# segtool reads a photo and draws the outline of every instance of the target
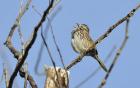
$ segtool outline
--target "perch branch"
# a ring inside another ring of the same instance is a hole
[[[109,35],[113,30],[114,29],[119,25],[130,18],[131,17],[133,16],[136,11],[140,8],[140,4],[138,4],[135,8],[131,10],[128,14],[117,22],[115,24],[110,27],[109,28],[106,32],[95,41],[95,44],[98,44],[99,43],[104,39],[109,36]]]

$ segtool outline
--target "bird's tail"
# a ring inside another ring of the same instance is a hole
[[[102,59],[99,59],[98,55],[94,55],[94,57],[92,54],[92,58],[93,57],[97,60],[100,65],[104,70],[105,71],[107,72],[108,71],[106,67],[103,62],[103,61],[100,60]]]

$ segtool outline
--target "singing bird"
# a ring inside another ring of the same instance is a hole
[[[77,25],[74,29],[71,34],[72,36],[71,44],[75,52],[76,51],[78,53],[82,53],[86,51],[91,48],[93,49],[91,50],[90,51],[87,55],[88,56],[90,56],[96,59],[100,65],[104,70],[105,71],[107,72],[107,68],[106,67],[99,57],[98,54],[98,50],[97,52],[96,46],[94,42],[90,36],[89,33],[89,27],[85,24],[77,24]]]

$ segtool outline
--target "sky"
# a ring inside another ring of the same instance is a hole
[[[57,45],[58,44],[64,59],[65,65],[67,65],[74,59],[79,55],[75,52],[74,52],[71,46],[71,32],[76,24],[76,23],[87,24],[90,29],[90,36],[95,40],[100,36],[112,25],[125,16],[135,7],[140,4],[140,0],[82,0],[62,0],[48,16],[51,20],[51,24],[56,38]],[[139,88],[140,76],[139,78],[140,71],[139,67],[140,67],[139,45],[140,45],[139,37],[140,31],[140,8],[132,18],[131,16],[129,27],[129,38],[127,43],[120,56],[118,61],[113,69],[111,74],[104,88]],[[11,27],[15,21],[17,15],[19,11],[20,4],[19,0],[2,0],[0,4],[0,12],[1,10],[0,19],[0,70],[0,79],[3,71],[3,63],[9,64],[10,70],[10,75],[14,69],[17,61],[16,60],[8,49],[3,43],[5,42]],[[33,29],[40,19],[40,16],[32,9],[33,4],[37,10],[41,13],[47,8],[48,4],[48,0],[33,0],[28,10],[22,18],[21,21],[21,30],[23,34],[24,41],[27,41]],[[85,59],[70,69],[70,88],[75,88],[75,86],[83,80],[95,70],[99,65],[95,60],[90,57],[86,56]],[[123,40],[125,32],[125,22],[120,25],[105,39],[101,43],[97,45],[98,52],[101,59],[104,60],[108,54],[111,50],[114,45],[119,48]],[[35,64],[38,56],[40,47],[42,42],[41,36],[39,30],[38,36],[33,46],[29,52],[29,54],[25,62],[28,63],[28,68],[29,72],[33,77],[37,83],[39,88],[43,88],[44,86],[45,75],[41,76],[36,75],[34,71]],[[104,70],[100,70],[97,74],[79,88],[95,88],[99,85],[105,74]],[[47,41],[51,51],[53,57],[56,63],[56,65],[62,67],[59,57],[59,55],[54,44],[50,30],[48,32],[46,41]],[[44,47],[42,55],[42,58],[40,58],[39,71],[43,73],[43,68],[45,64],[52,67],[52,64],[46,49]],[[21,45],[19,37],[17,30],[12,40],[13,44],[17,49],[21,50]],[[24,80],[18,76],[15,81],[19,86],[19,88],[23,88],[23,84]],[[115,54],[116,50],[115,50],[109,60],[105,65],[109,68]],[[0,88],[5,88],[5,84],[4,79],[0,84]],[[43,30],[49,30],[44,28],[48,21],[43,24]],[[26,0],[22,1],[25,2]]]

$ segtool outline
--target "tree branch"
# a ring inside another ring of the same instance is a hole
[[[117,22],[115,24],[110,27],[109,28],[106,32],[95,41],[95,44],[98,44],[99,43],[104,39],[109,36],[109,35],[113,30],[114,29],[119,25],[130,18],[131,17],[133,16],[136,11],[140,8],[140,4],[138,4],[135,8],[131,10],[128,14]]]
[[[35,81],[34,80],[32,76],[28,73],[27,78],[27,79],[29,82],[32,88],[38,88]],[[26,72],[25,74],[24,69],[25,68],[21,68],[19,72],[21,77],[25,77]]]
[[[105,76],[101,82],[101,83],[98,88],[101,88],[105,85],[108,78],[110,74],[118,59],[123,49],[127,42],[128,38],[128,31],[129,19],[128,19],[126,23],[126,27],[125,31],[126,29],[125,33],[125,37],[120,48],[118,49],[113,61],[108,71]]]
[[[17,50],[16,49],[12,44],[11,39],[13,35],[13,34],[18,26],[19,22],[21,18],[25,13],[27,11],[30,4],[32,0],[28,0],[26,4],[21,10],[18,15],[15,22],[11,28],[11,29],[7,38],[6,42],[4,43],[9,49],[12,53],[13,53],[14,57],[18,59],[20,55],[20,52]]]

